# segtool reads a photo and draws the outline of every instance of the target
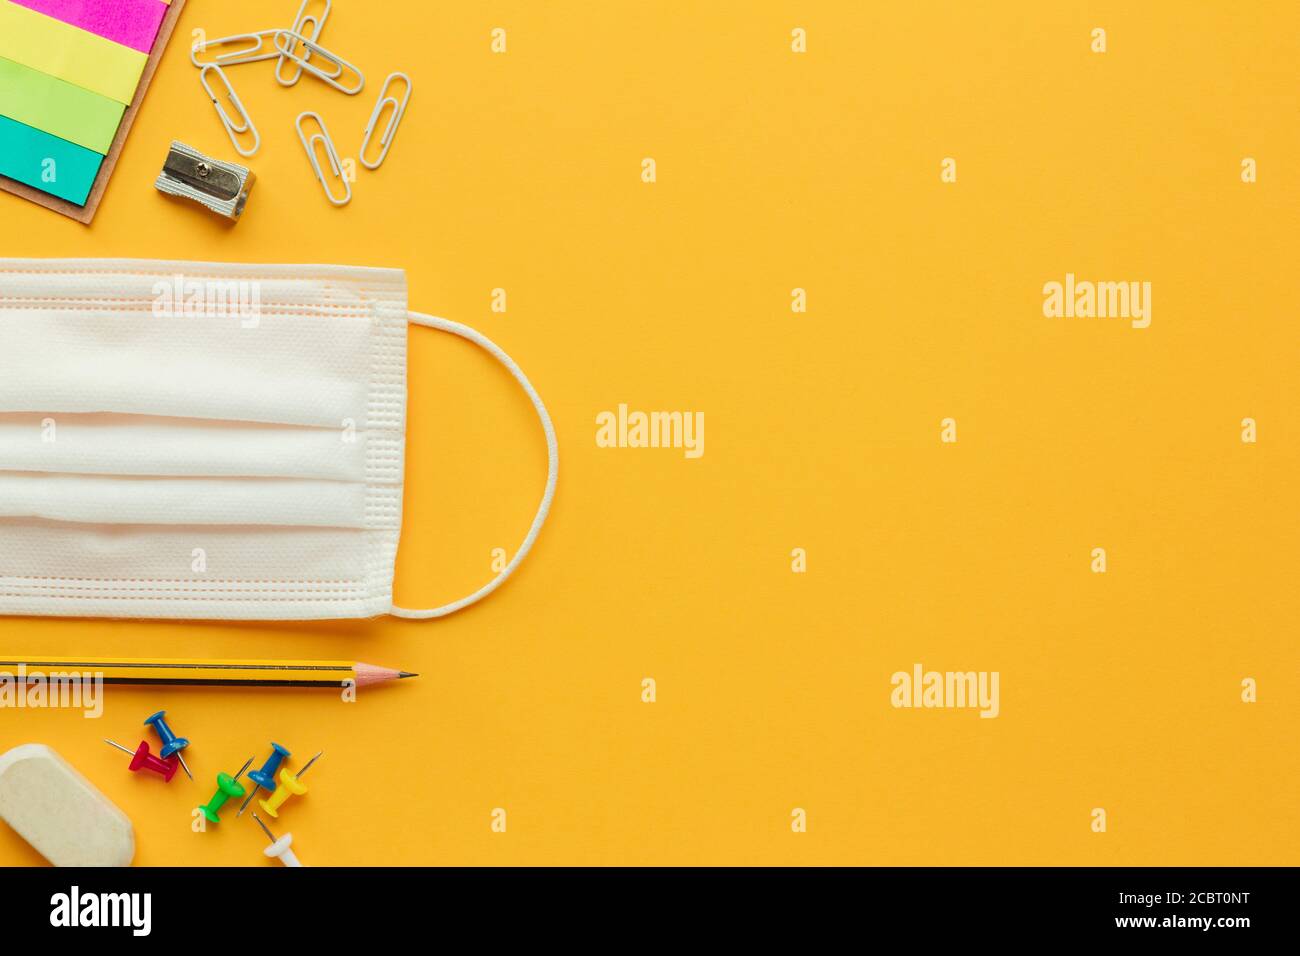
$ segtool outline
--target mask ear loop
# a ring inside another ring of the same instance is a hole
[[[437,329],[463,337],[485,349],[507,368],[520,384],[532,403],[541,422],[547,443],[548,471],[545,489],[535,517],[521,545],[507,565],[497,576],[475,592],[454,602],[433,609],[406,609],[394,605],[389,612],[396,617],[421,620],[443,617],[476,603],[493,592],[508,579],[530,551],[549,513],[556,487],[558,474],[558,445],[552,421],[539,395],[517,364],[497,345],[477,331],[465,325],[441,318],[410,311],[407,319],[414,324]]]

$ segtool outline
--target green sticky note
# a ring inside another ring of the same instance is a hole
[[[99,153],[0,115],[0,174],[79,205],[84,205],[104,157]]]
[[[101,154],[107,154],[125,108],[124,104],[29,68],[8,59],[0,58],[0,115],[51,134]]]

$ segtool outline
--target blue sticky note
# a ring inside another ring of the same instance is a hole
[[[0,174],[79,205],[84,205],[104,157],[97,152],[0,115]]]

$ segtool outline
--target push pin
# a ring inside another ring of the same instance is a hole
[[[318,758],[322,755],[324,751],[316,753],[297,775],[289,772],[287,768],[281,770],[279,775],[280,783],[268,800],[259,800],[259,805],[271,818],[278,818],[278,810],[290,796],[302,795],[307,793],[307,788],[299,782]]]
[[[163,776],[165,781],[169,781],[176,772],[178,765],[177,759],[173,758],[163,759],[151,753],[147,741],[142,741],[136,751],[132,751],[112,740],[105,738],[106,743],[132,756],[129,768],[132,772],[138,772],[142,769],[148,769]]]
[[[270,791],[275,791],[275,772],[284,758],[290,756],[290,752],[279,743],[272,742],[273,750],[261,769],[249,773],[249,778],[257,785],[251,790],[236,816],[241,816],[260,788]]]
[[[188,739],[176,736],[165,721],[165,711],[159,711],[147,718],[145,724],[154,728],[163,744],[158,755],[165,759],[175,754],[190,780],[194,779],[181,751],[191,743]]]
[[[292,833],[287,833],[281,838],[277,839],[262,820],[253,811],[252,816],[272,843],[264,849],[263,854],[269,858],[278,858],[285,867],[302,867],[303,865],[290,848],[292,843]]]
[[[199,807],[208,821],[215,823],[220,822],[217,814],[220,809],[231,797],[237,798],[245,795],[245,788],[237,782],[252,763],[251,756],[241,770],[233,777],[223,772],[217,775],[217,790],[207,804]]]

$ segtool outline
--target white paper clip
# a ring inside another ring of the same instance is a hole
[[[277,58],[280,54],[273,41],[277,30],[270,29],[249,33],[236,34],[219,38],[197,42],[190,49],[190,59],[194,66],[200,68],[207,65],[230,66]],[[246,47],[224,53],[217,53],[210,61],[199,61],[198,55],[212,48],[235,43],[243,43]]]
[[[314,41],[319,41],[320,35],[331,8],[331,0],[324,0],[325,4],[324,10],[318,15],[308,14],[307,9],[314,0],[303,0],[293,22],[291,31]],[[281,70],[290,62],[289,58],[281,54],[275,70],[275,78],[280,85],[288,87],[296,84],[302,73],[302,66],[294,62],[292,75],[288,77],[282,75]],[[310,59],[311,54],[308,50],[302,58]],[[341,65],[338,72],[342,72]],[[332,74],[337,77],[338,73]]]
[[[260,135],[223,69],[215,64],[207,64],[201,68],[199,76],[201,84],[214,106],[221,122],[227,133],[235,149],[241,156],[248,157],[256,153],[260,145]],[[238,118],[232,119],[218,96],[211,87],[208,78],[210,71],[218,76],[224,85],[228,98],[238,111]],[[250,149],[244,150],[237,135],[251,132],[254,139]]]
[[[359,69],[341,57],[301,34],[290,30],[275,30],[274,43],[279,53],[299,65],[301,69],[315,76],[335,88],[348,95],[355,95],[364,88],[365,78]],[[356,77],[355,88],[337,80],[346,71],[351,71]],[[331,72],[321,69],[314,60],[309,62],[306,55],[311,55],[337,69]],[[299,43],[304,47],[304,55],[300,55],[294,50]]]
[[[343,206],[351,200],[351,186],[342,170],[338,154],[323,120],[320,115],[312,111],[303,111],[294,122],[300,139],[306,151],[313,170],[316,177],[321,184],[328,201],[335,206]],[[315,148],[318,143],[323,145],[334,175],[343,182],[344,194],[341,198],[336,198],[326,180]],[[301,123],[305,117],[311,117],[320,127],[321,132],[306,136]]]
[[[412,93],[412,84],[410,79],[405,73],[393,72],[386,78],[380,92],[379,99],[366,125],[359,156],[361,164],[371,170],[378,169],[385,159]],[[373,164],[366,159],[366,152],[383,110],[390,103],[394,109],[380,140],[382,150]],[[388,88],[396,78],[404,81],[406,88],[401,101],[387,94]]]

